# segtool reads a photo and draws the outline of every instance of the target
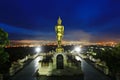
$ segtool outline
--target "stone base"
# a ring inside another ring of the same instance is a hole
[[[57,49],[56,47],[56,52],[59,53],[64,52],[64,49],[62,47],[58,47]]]
[[[52,61],[48,61],[47,63],[42,61],[39,61],[39,68],[37,74],[39,76],[83,76],[83,73],[81,69],[81,62],[76,60],[75,63],[72,58],[67,57],[67,55],[63,53],[58,53],[56,54],[55,54],[51,57]],[[74,55],[70,55],[73,56],[74,58]],[[79,80],[78,78],[77,80]],[[64,57],[61,57],[62,56]]]

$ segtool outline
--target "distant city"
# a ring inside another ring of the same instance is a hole
[[[51,45],[57,45],[57,42],[55,41],[39,40],[10,40],[10,44],[7,46],[5,47],[33,47],[38,46]],[[70,45],[95,45],[108,46],[112,46],[113,47],[117,44],[119,43],[113,41],[103,42],[94,42],[94,43],[86,41],[65,41],[65,39],[62,43],[63,46]]]

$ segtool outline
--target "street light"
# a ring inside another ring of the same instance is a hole
[[[38,54],[41,50],[41,48],[40,47],[36,47],[35,50]]]
[[[76,46],[74,50],[77,52],[80,52],[81,51],[81,47],[77,46]]]

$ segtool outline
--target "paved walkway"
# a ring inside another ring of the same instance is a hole
[[[33,75],[36,71],[38,68],[38,62],[41,58],[42,57],[38,57],[36,58],[29,64],[27,65],[29,66],[27,66],[15,75],[12,77],[12,80],[36,80],[36,79]]]
[[[80,54],[79,55],[81,59],[81,62],[82,62],[81,66],[82,66],[82,70],[84,72],[84,78],[85,80],[112,80],[108,77],[105,74],[94,67],[93,64],[91,63],[91,61],[84,60],[84,58],[86,58],[87,57]],[[83,57],[81,58],[81,57]],[[83,59],[82,59],[83,58]]]
[[[88,64],[85,60],[82,60],[81,67],[82,65],[82,69],[84,73],[84,80],[111,80],[109,78],[100,72],[92,66]]]

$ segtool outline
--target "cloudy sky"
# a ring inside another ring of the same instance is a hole
[[[105,41],[114,40],[119,41],[120,39],[120,0],[1,0],[0,3],[0,28],[1,28],[5,29],[3,30],[9,33],[9,39],[14,40],[21,40],[25,39],[29,40],[55,40],[55,32],[54,28],[57,22],[58,16],[60,16],[62,18],[63,24],[65,28],[64,40],[80,40],[99,41]]]

